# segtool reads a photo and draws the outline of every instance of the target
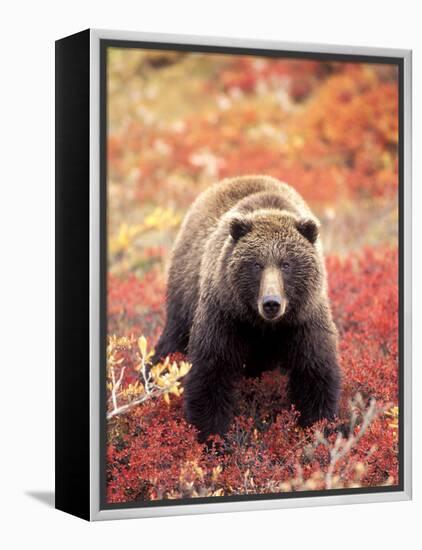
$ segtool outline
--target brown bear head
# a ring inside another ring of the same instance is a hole
[[[252,213],[232,216],[229,222],[229,236],[231,247],[226,272],[228,287],[233,293],[239,312],[262,322],[273,324],[282,320],[293,320],[303,316],[316,302],[323,283],[321,259],[318,240],[319,230],[317,221],[311,218],[301,219],[286,211],[274,210],[259,210]]]

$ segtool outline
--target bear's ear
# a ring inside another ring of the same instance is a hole
[[[311,244],[315,243],[318,237],[319,233],[319,228],[317,224],[314,220],[310,219],[304,219],[296,222],[296,228]]]
[[[246,235],[252,228],[252,223],[248,220],[243,219],[239,218],[233,218],[230,223],[230,234],[233,239],[237,241],[242,237]]]

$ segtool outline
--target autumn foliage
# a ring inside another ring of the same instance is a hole
[[[192,497],[208,497],[398,484],[398,389],[397,114],[397,74],[392,66],[174,53],[113,50],[109,56],[108,203],[109,207],[108,346],[107,498],[110,503]],[[151,373],[147,361],[163,326],[167,264],[172,244],[183,216],[194,198],[210,184],[223,177],[250,173],[273,175],[294,185],[321,218],[333,312],[340,336],[339,350],[343,377],[340,417],[332,425],[322,422],[305,430],[297,426],[297,413],[286,397],[286,379],[281,373],[265,373],[258,379],[245,379],[238,385],[238,410],[227,438],[198,444],[195,429],[182,418],[183,376],[190,367],[185,356],[173,356]],[[121,406],[125,411],[113,414]]]

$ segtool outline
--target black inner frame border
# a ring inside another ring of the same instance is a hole
[[[282,499],[398,492],[404,490],[404,435],[403,431],[404,389],[404,208],[404,57],[387,57],[387,56],[306,52],[277,49],[267,49],[231,46],[200,45],[111,39],[100,39],[100,195],[100,376],[100,466],[99,470],[100,510],[107,510],[217,503],[225,502],[260,501]],[[398,70],[399,115],[398,168],[399,183],[398,190],[398,226],[399,260],[398,287],[399,299],[399,393],[398,397],[399,409],[399,484],[392,486],[366,487],[264,494],[193,498],[150,501],[133,501],[122,503],[107,503],[106,498],[107,475],[106,470],[106,366],[107,309],[107,256],[108,252],[107,237],[107,126],[107,52],[108,48],[139,49],[250,56],[257,57],[282,58],[395,65]]]

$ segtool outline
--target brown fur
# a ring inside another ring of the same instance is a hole
[[[157,359],[175,351],[187,352],[193,366],[185,384],[185,409],[187,418],[199,429],[201,440],[214,433],[224,434],[230,423],[233,406],[233,384],[243,373],[258,374],[267,368],[282,367],[290,374],[289,392],[301,414],[301,423],[307,424],[324,417],[332,418],[336,414],[339,389],[339,375],[336,353],[336,331],[332,320],[327,294],[326,276],[317,220],[299,194],[291,187],[275,179],[263,176],[250,176],[225,180],[213,186],[199,196],[186,215],[175,244],[169,271],[166,326],[157,348]],[[268,292],[281,304],[276,316],[270,319],[265,316],[262,300]]]

